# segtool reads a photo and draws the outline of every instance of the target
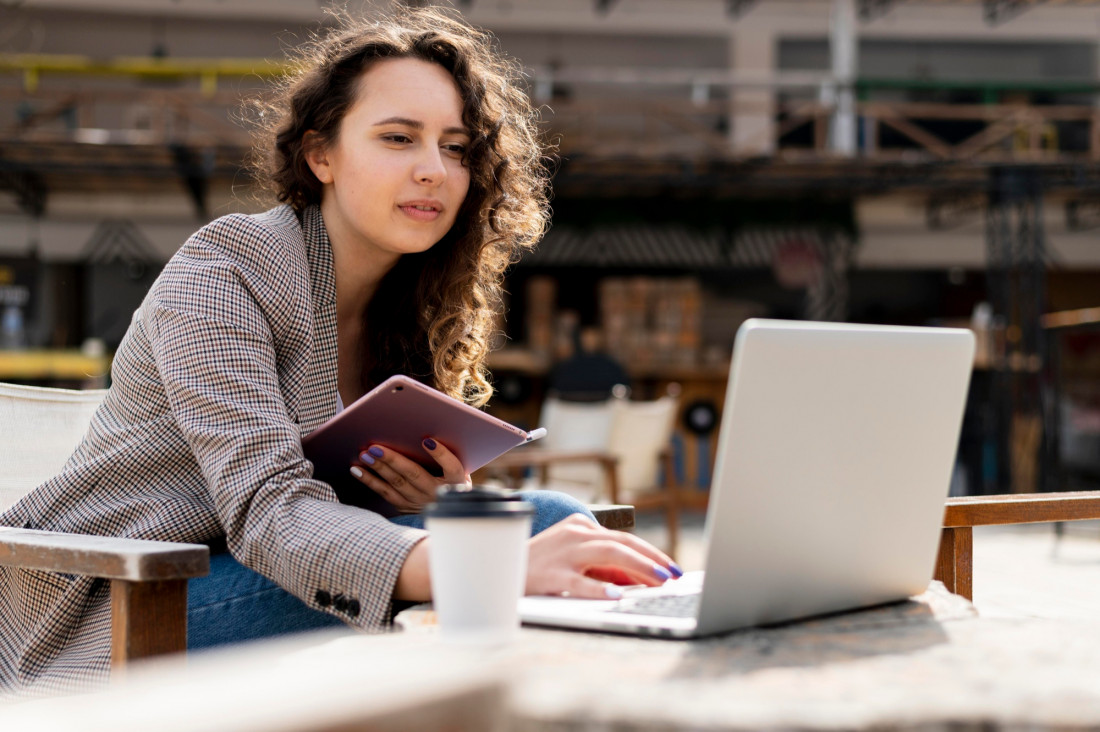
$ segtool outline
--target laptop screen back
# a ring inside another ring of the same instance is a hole
[[[705,532],[708,545],[705,582],[698,632],[769,623],[900,599],[924,591],[932,576],[943,511],[955,458],[973,359],[974,337],[967,330],[750,320],[738,332],[717,450],[717,459]]]

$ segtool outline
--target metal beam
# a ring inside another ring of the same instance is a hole
[[[749,12],[756,3],[757,0],[726,0],[726,12],[729,17],[736,20],[739,19]]]
[[[906,1],[904,0],[858,0],[858,14],[861,21],[865,22],[869,22],[887,14],[896,6]]]
[[[203,220],[208,220],[206,200],[209,187],[209,180],[213,165],[213,158],[208,154],[199,154],[193,149],[183,145],[171,145],[176,167],[192,200],[198,217]]]
[[[609,14],[618,0],[594,0],[594,6],[597,13],[605,16]]]
[[[1044,187],[1041,174],[1032,167],[998,167],[991,170],[986,229],[987,255],[987,289],[998,329],[1003,335],[1003,356],[996,354],[986,423],[991,427],[998,449],[996,486],[999,492],[1033,492],[1041,489],[1044,477],[1039,474],[1049,468],[1040,464],[1043,418],[1048,399],[1043,386],[1041,369],[1047,360],[1048,343],[1041,325],[1041,317],[1046,307],[1046,257],[1042,211]],[[1046,429],[1048,440],[1050,430],[1048,421]]]
[[[941,189],[936,188],[926,201],[926,222],[929,229],[934,231],[950,229],[970,223],[980,219],[986,207],[988,196],[972,191],[953,189]]]
[[[858,72],[858,45],[855,0],[834,0],[829,37],[832,73],[836,81],[835,96],[835,108],[830,125],[831,151],[849,157],[855,156],[857,139],[854,86]]]
[[[1085,231],[1100,228],[1100,199],[1094,196],[1082,198],[1074,198],[1066,201],[1064,206],[1066,227],[1069,231]]]
[[[34,217],[39,217],[44,213],[47,195],[47,188],[41,177],[33,172],[0,168],[0,190],[9,190],[14,193],[18,204],[22,210]]]
[[[1031,8],[1046,2],[1046,0],[983,0],[983,18],[989,25],[994,26],[1017,17]]]

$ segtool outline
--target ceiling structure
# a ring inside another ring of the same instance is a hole
[[[987,167],[1007,162],[1040,166],[1053,186],[1094,186],[1099,146],[1073,155],[1049,155],[1035,146],[1005,156],[1000,148],[964,149],[965,155],[941,154],[935,144],[895,108],[888,123],[909,136],[908,147],[852,158],[838,157],[819,145],[782,149],[766,160],[729,154],[723,118],[731,114],[728,97],[741,89],[763,88],[803,91],[820,99],[836,82],[828,72],[753,74],[736,70],[571,69],[532,69],[532,94],[547,107],[548,133],[565,140],[556,187],[581,194],[619,195],[630,190],[724,191],[733,194],[841,190],[849,193],[905,187],[981,185]],[[185,191],[202,215],[209,186],[246,179],[242,163],[249,146],[248,129],[234,122],[241,95],[233,90],[241,80],[276,77],[285,66],[260,59],[113,58],[3,53],[5,37],[0,37],[0,191],[7,191],[25,211],[40,216],[51,191]],[[468,0],[456,3],[471,20],[491,28],[636,33],[728,34],[740,28],[777,23],[797,34],[827,33],[829,14],[839,0],[556,0]],[[984,37],[1005,38],[1024,31],[1036,37],[1073,38],[1082,33],[1094,41],[1100,24],[1100,0],[845,0],[858,12],[860,36],[897,33],[928,33],[918,21],[947,10],[968,21],[938,25]],[[259,16],[308,25],[324,17],[320,4],[289,0],[38,0],[34,2],[0,2],[0,20],[46,10],[155,15],[241,23]],[[560,99],[542,99],[540,89],[595,82],[630,92],[660,84],[684,89],[682,103],[658,102],[641,111],[652,139],[592,134],[607,112]],[[777,109],[788,130],[819,128],[828,117],[828,105],[799,103]],[[115,119],[112,123],[87,122],[104,117]],[[1038,130],[1041,120],[1026,123]]]

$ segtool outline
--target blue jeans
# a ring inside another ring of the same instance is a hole
[[[539,533],[572,514],[579,513],[595,521],[594,517],[586,506],[567,494],[554,491],[519,491],[524,500],[534,505],[535,511],[532,521],[532,536]],[[391,522],[414,528],[424,529],[424,518],[422,514],[407,514],[391,518]]]
[[[188,650],[196,650],[303,631],[342,625],[342,621],[335,616],[315,610],[265,577],[241,565],[228,553],[211,555],[209,575],[188,582]],[[585,506],[568,495],[551,491],[522,492],[523,498],[534,505],[535,509],[532,525],[532,536],[576,512],[594,518]],[[416,514],[395,517],[392,521],[405,526],[423,528],[423,516]]]

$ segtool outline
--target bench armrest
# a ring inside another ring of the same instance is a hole
[[[1006,494],[949,498],[945,506],[944,527],[964,527],[1100,519],[1100,491],[1084,491],[1080,492],[1064,492],[1017,494]]]
[[[602,527],[615,530],[627,530],[635,527],[635,507],[631,505],[597,504],[589,504],[587,507]]]
[[[206,545],[141,540],[0,527],[0,565],[136,582],[176,580],[204,576],[209,573],[209,549]]]
[[[972,600],[972,566],[973,544],[972,527],[979,526],[1053,522],[1100,519],[1100,491],[1077,492],[1065,492],[987,495],[949,498],[946,502],[941,539],[936,568],[935,578],[942,581],[949,590]]]
[[[130,539],[0,527],[0,565],[109,579],[111,587],[111,657],[114,668],[120,668],[134,659],[184,651],[187,646],[187,580],[209,574],[209,548],[204,545]]]

